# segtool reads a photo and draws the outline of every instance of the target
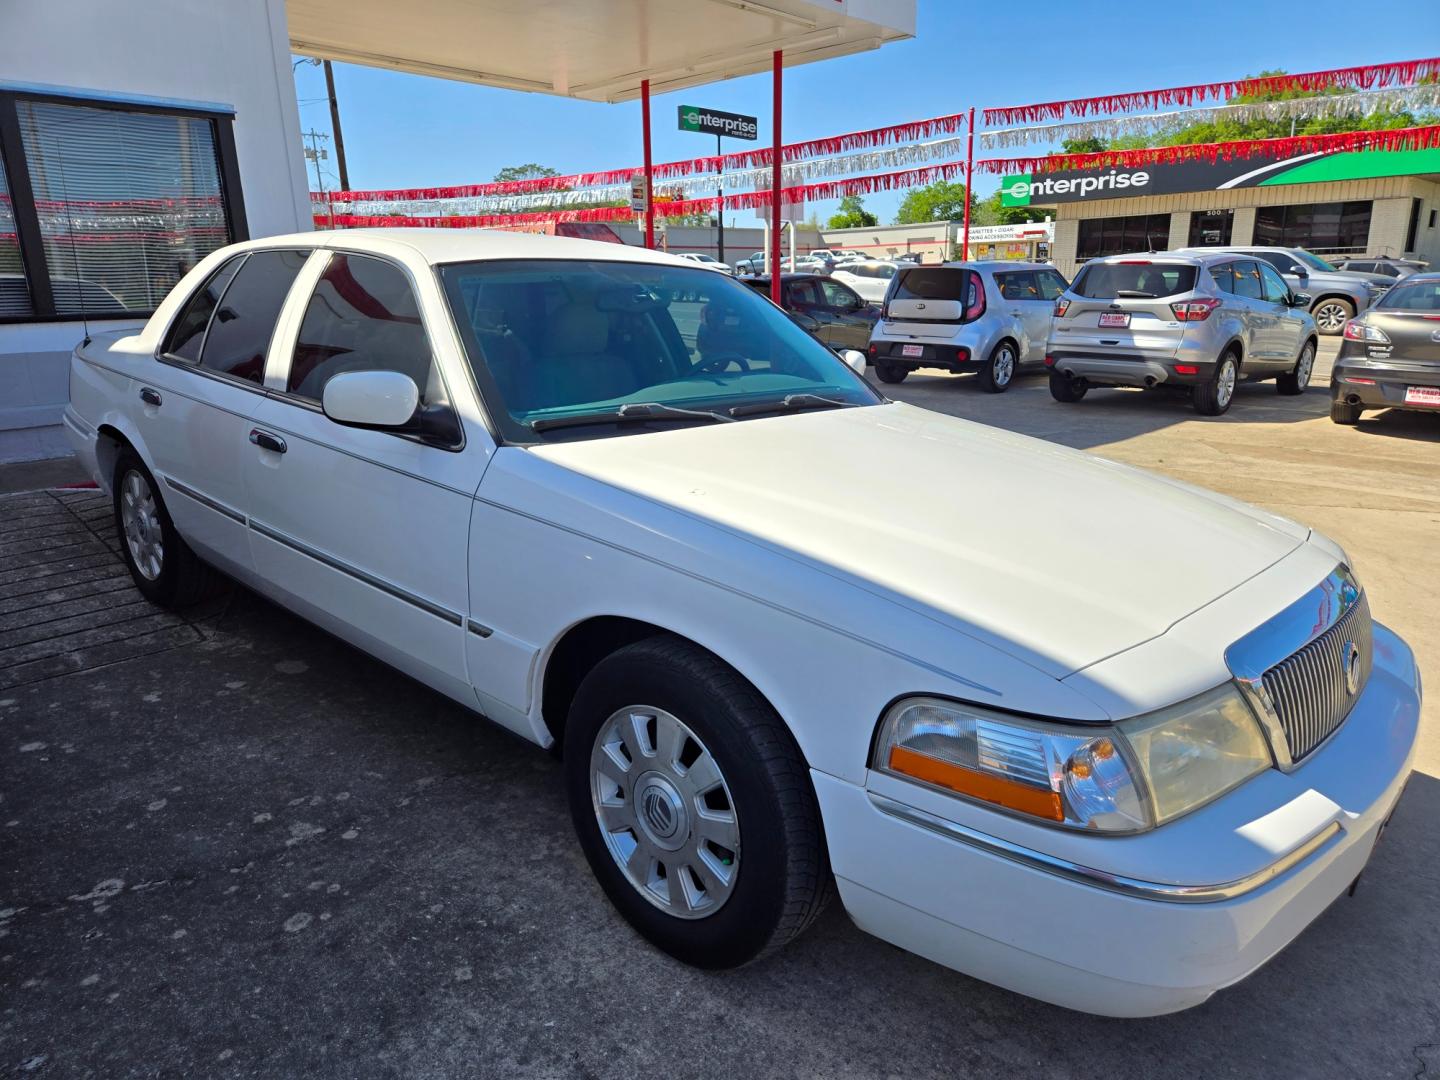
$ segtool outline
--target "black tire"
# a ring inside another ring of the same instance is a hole
[[[1239,382],[1239,363],[1233,351],[1222,355],[1210,380],[1192,388],[1192,403],[1197,413],[1207,416],[1218,416],[1226,413],[1233,402],[1235,390]]]
[[[673,957],[698,967],[714,969],[737,967],[770,954],[803,932],[825,907],[832,885],[819,813],[805,761],[783,721],[755,689],[716,657],[676,637],[664,633],[624,647],[600,662],[581,683],[570,710],[565,733],[565,778],[575,830],[592,871],[615,907],[640,934]],[[597,738],[617,711],[642,706],[666,711],[683,720],[712,756],[728,789],[740,835],[733,889],[714,913],[696,918],[681,918],[648,901],[622,871],[601,833],[591,792],[591,755]]]
[[[1277,390],[1280,394],[1290,396],[1302,394],[1308,386],[1313,373],[1317,343],[1312,339],[1308,339],[1303,346],[1294,368],[1278,376],[1277,381]]]
[[[120,551],[137,588],[150,601],[166,608],[185,608],[214,595],[225,587],[226,579],[196,556],[176,530],[156,481],[136,452],[125,446],[118,455],[112,481],[112,508]],[[137,475],[153,498],[155,511],[153,516],[154,524],[159,529],[162,553],[158,572],[152,575],[141,571],[128,540],[122,510],[128,479],[132,473]]]
[[[978,373],[981,388],[988,393],[1001,393],[1008,389],[1014,378],[1019,366],[1018,350],[1014,343],[1006,339],[997,344]],[[1008,355],[1008,370],[1006,370],[1006,359]]]
[[[1321,335],[1334,336],[1342,333],[1346,322],[1355,316],[1355,305],[1344,297],[1328,296],[1318,300],[1312,305],[1311,314],[1315,318],[1317,330]]]
[[[909,373],[909,369],[877,360],[875,367],[877,377],[882,383],[891,384],[898,384],[904,382]]]
[[[1332,401],[1330,415],[1333,423],[1341,425],[1352,426],[1358,424],[1362,414],[1362,407],[1339,401]]]
[[[1049,387],[1052,398],[1058,402],[1067,403],[1079,402],[1087,394],[1089,387],[1081,380],[1072,379],[1059,372],[1051,371],[1049,375]]]

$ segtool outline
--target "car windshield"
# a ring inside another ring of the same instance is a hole
[[[1085,265],[1070,290],[1080,296],[1090,298],[1116,298],[1125,297],[1141,299],[1165,297],[1193,291],[1196,279],[1196,267],[1189,264],[1169,264],[1138,260],[1112,263],[1094,262]]]
[[[1403,280],[1390,289],[1375,305],[1375,309],[1432,312],[1440,312],[1440,279],[1430,279],[1417,282]]]
[[[508,441],[520,442],[645,430],[645,424],[555,423],[560,419],[630,410],[627,419],[664,414],[670,421],[701,422],[730,419],[730,409],[810,394],[837,405],[871,405],[883,400],[837,356],[749,286],[706,270],[641,262],[527,260],[495,260],[442,266],[440,273],[476,379]]]
[[[1335,272],[1337,268],[1325,260],[1303,249],[1296,249],[1291,253],[1312,269],[1330,272]]]

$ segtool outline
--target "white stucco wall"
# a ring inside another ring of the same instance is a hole
[[[234,136],[248,230],[252,237],[309,229],[311,225],[283,0],[146,0],[142,3],[112,3],[99,0],[5,0],[0,6],[0,83],[9,88],[40,86],[115,98],[157,98],[198,105],[221,104],[235,108]],[[0,429],[56,423],[66,399],[66,357],[80,335],[78,322],[0,324]],[[98,325],[109,330],[139,324],[107,319]]]

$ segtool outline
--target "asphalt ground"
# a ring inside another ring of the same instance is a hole
[[[730,973],[685,969],[640,941],[608,906],[573,841],[555,761],[321,632],[243,590],[180,617],[150,609],[127,582],[102,495],[51,491],[0,497],[0,1070],[42,1077],[636,1077],[1411,1077],[1440,1073],[1440,719],[1428,704],[1417,767],[1391,827],[1353,897],[1342,897],[1267,967],[1193,1011],[1147,1021],[1103,1020],[1048,1006],[951,972],[858,932],[835,905],[805,937],[769,961]],[[1022,379],[1004,396],[985,395],[968,377],[912,376],[893,396],[1168,472],[1312,523],[1347,545],[1378,615],[1412,643],[1433,683],[1440,670],[1440,417],[1385,413],[1348,430],[1330,424],[1323,390],[1283,399],[1268,385],[1243,388],[1229,416],[1205,420],[1164,394],[1096,391],[1074,407],[1051,402],[1042,379]]]

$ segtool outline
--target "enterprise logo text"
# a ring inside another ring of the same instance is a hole
[[[1074,194],[1083,198],[1093,193],[1110,190],[1146,186],[1150,179],[1149,174],[1143,170],[1125,174],[1112,169],[1109,173],[1098,175],[1089,175],[1067,178],[1044,177],[1040,178],[1024,177],[1006,178],[1010,181],[1002,189],[1003,194],[1016,202],[1028,202],[1037,197],[1061,194]]]

